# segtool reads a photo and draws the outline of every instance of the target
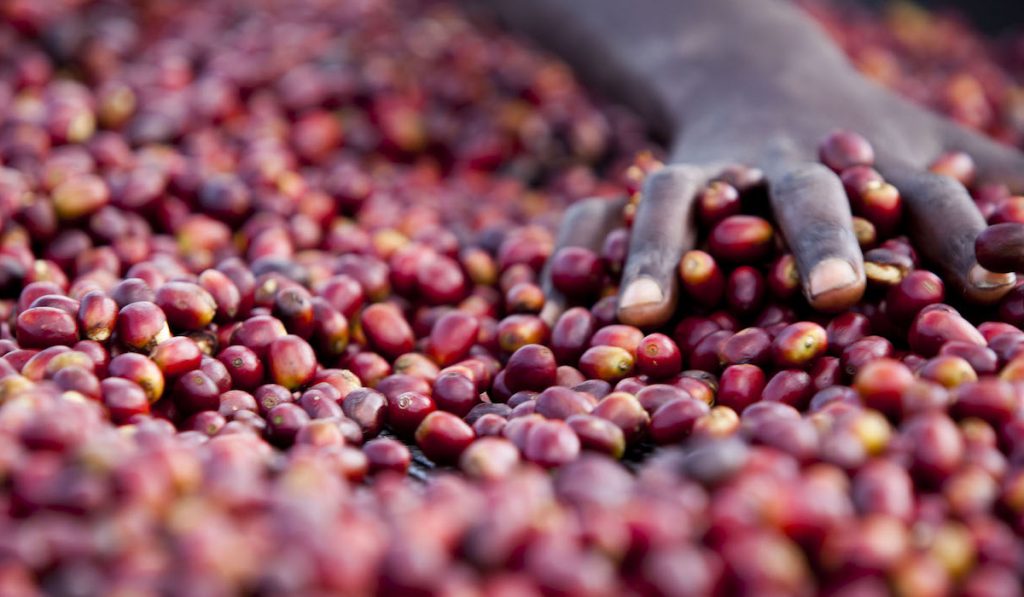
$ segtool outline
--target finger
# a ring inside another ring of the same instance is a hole
[[[604,239],[610,231],[623,223],[623,209],[626,204],[626,199],[605,199],[595,198],[574,203],[566,211],[560,225],[555,247],[555,252],[564,247],[583,247],[599,253]],[[545,305],[540,314],[541,318],[549,325],[553,325],[566,307],[565,297],[555,289],[551,281],[550,270],[550,259],[542,271],[542,288],[545,294]]]
[[[938,266],[952,289],[968,300],[985,304],[997,301],[1013,287],[1016,277],[1012,274],[993,273],[978,265],[975,255],[975,239],[986,226],[984,219],[963,185],[950,177],[903,167],[880,168],[886,179],[898,187],[904,199],[911,237],[927,259]]]
[[[691,166],[673,165],[661,169],[648,177],[643,190],[643,198],[639,203],[631,234],[629,254],[624,269],[618,307],[618,317],[624,323],[641,327],[658,325],[668,320],[674,312],[678,294],[678,283],[676,272],[682,254],[696,243],[692,214],[692,205],[699,190],[708,179],[705,169]]]
[[[852,225],[852,216],[842,184],[837,175],[822,164],[807,163],[788,168],[776,168],[768,176],[769,190],[774,215],[787,242],[795,257],[806,297],[812,307],[825,311],[838,311],[850,307],[862,297],[865,287],[863,259]]]
[[[959,126],[954,125],[949,134],[949,146],[969,154],[975,163],[978,180],[984,183],[993,183],[1006,184],[1013,192],[1024,193],[1024,153],[1010,146],[1003,144]]]

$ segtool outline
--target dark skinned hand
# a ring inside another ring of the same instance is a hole
[[[974,157],[980,182],[999,182],[1024,191],[1024,155],[959,126],[880,87],[858,74],[829,39],[803,14],[789,15],[766,28],[751,24],[747,41],[768,48],[763,52],[703,56],[689,63],[690,73],[681,84],[660,83],[668,113],[657,122],[671,122],[674,129],[667,166],[647,178],[631,232],[631,242],[619,292],[618,315],[622,322],[646,328],[662,324],[674,314],[680,301],[676,270],[682,254],[695,246],[694,200],[701,189],[725,168],[739,163],[763,171],[775,220],[796,260],[805,296],[814,309],[840,311],[859,301],[865,289],[863,257],[852,230],[850,208],[839,176],[817,161],[817,148],[822,139],[837,129],[856,131],[868,139],[876,152],[875,168],[902,193],[908,230],[917,250],[943,274],[950,292],[977,303],[994,303],[1013,287],[1015,275],[991,273],[976,264],[973,241],[986,224],[964,186],[952,178],[929,172],[927,166],[946,150],[962,150]],[[597,199],[577,203],[566,212],[556,245],[599,249],[608,231],[622,223],[622,202]],[[543,316],[551,322],[565,306],[564,299],[547,284],[549,300]],[[775,40],[783,27],[790,36],[786,41]],[[785,47],[782,57],[772,52],[773,44]],[[706,70],[703,76],[692,76],[693,68]]]

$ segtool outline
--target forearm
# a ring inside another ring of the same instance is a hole
[[[682,115],[678,107],[702,101],[715,101],[721,81],[748,73],[772,73],[783,87],[790,81],[812,76],[821,69],[823,58],[835,62],[835,68],[848,68],[845,59],[816,25],[799,9],[786,0],[484,0],[509,27],[525,32],[568,61],[587,83],[628,104],[659,126],[677,128]]]

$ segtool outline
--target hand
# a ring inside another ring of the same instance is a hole
[[[916,248],[943,273],[950,292],[975,302],[990,303],[1002,297],[1014,286],[1014,274],[993,274],[976,265],[973,239],[987,225],[964,186],[952,178],[929,172],[926,166],[946,150],[963,150],[977,162],[979,182],[1002,182],[1017,190],[1024,190],[1024,155],[958,126],[879,87],[854,71],[832,46],[816,56],[806,56],[795,71],[807,75],[799,78],[752,67],[741,73],[722,69],[706,74],[707,85],[686,95],[676,117],[685,123],[672,142],[669,165],[648,177],[633,225],[629,253],[620,288],[618,314],[621,321],[646,328],[666,322],[675,311],[679,298],[677,267],[682,254],[694,246],[696,238],[692,210],[697,193],[724,168],[736,163],[752,166],[763,171],[776,221],[795,257],[807,300],[815,308],[832,312],[848,308],[861,298],[865,287],[863,259],[851,226],[851,214],[839,176],[817,161],[818,142],[837,128],[862,133],[875,148],[875,168],[902,192],[908,228]],[[557,243],[598,249],[608,230],[621,223],[621,201],[590,200],[573,205],[565,215]],[[565,303],[555,292],[549,292],[548,320],[556,316]]]

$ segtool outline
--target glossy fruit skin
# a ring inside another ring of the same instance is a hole
[[[842,352],[840,359],[841,369],[846,378],[851,379],[867,364],[879,358],[892,356],[894,350],[891,342],[881,336],[865,336],[847,346]]]
[[[632,444],[642,439],[647,430],[649,423],[650,416],[634,395],[623,392],[614,392],[603,397],[590,413],[613,423],[623,431],[627,444]]]
[[[976,167],[974,161],[967,153],[959,151],[948,151],[935,159],[929,167],[929,170],[934,173],[949,176],[955,179],[965,186],[970,186],[973,182],[976,172]]]
[[[588,378],[600,379],[610,382],[615,382],[628,376],[633,372],[634,358],[629,352],[622,348],[615,346],[599,345],[587,349],[580,358],[579,368]]]
[[[901,362],[888,358],[879,358],[873,361],[869,362],[859,369],[853,382],[853,386],[867,406],[890,416],[896,417],[900,413],[901,396],[914,381],[913,373]]]
[[[255,315],[248,318],[233,331],[230,340],[231,344],[240,344],[252,350],[261,359],[266,359],[267,349],[272,341],[287,334],[285,326],[277,319],[269,315]]]
[[[725,343],[735,334],[727,330],[718,330],[707,335],[698,342],[690,352],[688,366],[695,369],[716,373],[721,369],[721,351]]]
[[[563,465],[576,459],[581,449],[581,443],[578,437],[572,429],[566,422],[558,420],[545,420],[539,422],[527,431],[522,448],[523,457],[527,460],[545,468],[552,468]]]
[[[254,399],[257,404],[257,411],[260,415],[265,417],[273,407],[279,404],[294,402],[295,398],[292,393],[285,388],[276,384],[264,384],[256,389],[253,393]]]
[[[697,205],[698,215],[703,225],[709,228],[727,217],[739,214],[742,206],[739,193],[735,187],[724,181],[712,181],[700,194],[697,199]]]
[[[435,255],[430,258],[422,260],[417,269],[417,286],[424,300],[430,304],[440,305],[456,303],[465,296],[467,287],[464,275],[457,261],[445,255]]]
[[[926,308],[920,312],[914,320],[908,335],[908,339],[911,349],[923,356],[930,357],[938,353],[944,343],[951,341],[962,341],[982,346],[986,344],[985,339],[975,327],[958,313],[950,309]]]
[[[507,477],[517,468],[520,462],[519,450],[509,440],[499,437],[485,437],[471,443],[461,455],[459,461],[459,469],[472,479],[493,480]]]
[[[310,417],[303,409],[293,403],[284,403],[276,406],[269,411],[267,417],[268,423],[266,433],[268,440],[279,446],[289,446],[294,442],[299,431],[310,423]]]
[[[402,443],[390,438],[378,438],[365,443],[362,447],[363,452],[367,457],[369,464],[369,472],[373,474],[385,471],[389,471],[401,474],[405,474],[411,463],[412,457],[408,448]]]
[[[755,216],[735,215],[726,218],[719,222],[711,231],[708,242],[711,254],[717,259],[730,263],[748,263],[760,261],[770,256],[773,248],[773,231],[770,223],[763,219]]]
[[[787,404],[801,410],[805,411],[814,392],[811,378],[805,371],[794,369],[785,369],[777,372],[767,383],[762,391],[762,400]]]
[[[665,384],[651,384],[638,391],[635,395],[636,399],[645,411],[652,414],[662,406],[667,403],[677,399],[692,398],[692,395],[684,389],[674,386]]]
[[[713,320],[707,318],[692,316],[688,316],[678,323],[673,331],[672,337],[679,346],[684,355],[688,355],[693,352],[696,345],[704,338],[710,334],[717,331],[722,331],[722,327]]]
[[[570,364],[578,362],[579,358],[589,346],[592,337],[597,328],[596,320],[589,311],[581,307],[572,307],[564,312],[558,319],[551,330],[550,339],[550,347],[559,364]]]
[[[688,298],[700,305],[707,307],[712,307],[720,303],[725,291],[725,276],[711,255],[699,250],[691,250],[684,254],[679,265],[679,274],[683,290]]]
[[[81,335],[86,339],[104,342],[110,338],[115,328],[118,311],[117,303],[112,299],[99,291],[89,291],[80,301],[77,322]]]
[[[207,374],[197,369],[180,376],[172,388],[171,393],[175,404],[182,412],[193,413],[205,410],[217,410],[219,406],[219,398],[222,392]]]
[[[555,253],[550,260],[551,280],[555,288],[560,292],[571,298],[585,298],[593,295],[600,291],[605,272],[604,266],[600,257],[590,250],[579,247],[564,247]]]
[[[74,317],[63,310],[51,307],[34,307],[21,312],[17,318],[15,331],[19,345],[25,348],[43,348],[54,345],[70,345],[78,340],[78,327]]]
[[[231,378],[229,373],[225,366],[219,361],[212,357],[204,354],[200,362],[199,370],[206,374],[215,384],[221,392],[225,392],[231,389]]]
[[[566,422],[579,439],[582,450],[587,450],[604,454],[617,459],[622,457],[626,446],[625,435],[619,427],[610,421],[593,415],[583,414],[577,414],[569,417]]]
[[[854,213],[865,218],[875,227],[880,238],[889,238],[900,225],[903,213],[903,202],[900,194],[896,187],[888,183],[882,182],[869,184],[865,186],[855,200],[851,202]]]
[[[160,369],[166,378],[175,378],[189,371],[199,368],[201,364],[203,355],[199,347],[192,339],[182,336],[176,336],[159,343],[151,352],[149,357]]]
[[[1011,419],[1020,402],[1012,385],[1008,382],[997,379],[986,378],[981,380],[966,381],[957,386],[953,392],[953,407],[950,411],[959,419],[973,417],[981,419],[995,426],[999,426]]]
[[[358,281],[351,277],[343,274],[330,277],[315,289],[318,295],[326,300],[347,318],[352,319],[361,308],[365,299],[363,290]]]
[[[316,370],[317,362],[315,353],[310,345],[300,337],[292,335],[286,335],[272,340],[267,349],[267,371],[271,381],[291,390],[295,390],[307,384],[312,378]]]
[[[170,333],[164,313],[155,303],[144,301],[129,304],[121,308],[117,317],[117,333],[119,341],[127,348],[139,352],[149,352],[157,345],[170,337]]]
[[[450,412],[463,418],[479,401],[479,393],[473,379],[459,372],[452,371],[438,375],[433,385],[433,392],[432,397],[434,402],[440,410]]]
[[[940,350],[940,355],[956,356],[965,359],[973,370],[979,375],[994,374],[999,368],[999,356],[990,348],[976,345],[968,342],[951,341],[944,344]]]
[[[535,399],[535,412],[549,419],[558,419],[565,420],[576,414],[589,414],[595,406],[595,402],[589,395],[566,388],[554,386],[546,389],[538,394]]]
[[[655,410],[651,417],[650,428],[650,434],[654,442],[660,445],[665,445],[680,442],[692,432],[693,426],[698,419],[709,412],[710,408],[706,403],[694,399],[682,398],[667,403]]]
[[[348,319],[325,300],[319,297],[313,297],[311,300],[313,320],[313,328],[309,339],[311,343],[320,354],[328,357],[341,355],[349,344],[351,333]]]
[[[636,370],[638,374],[647,376],[653,379],[662,379],[670,377],[679,373],[682,367],[682,354],[675,342],[669,337],[663,334],[655,333],[644,337],[636,349]]]
[[[740,266],[733,270],[727,281],[726,302],[731,313],[744,317],[751,315],[762,306],[765,295],[765,283],[764,278],[758,270],[750,266]]]
[[[909,273],[897,284],[889,288],[886,297],[886,312],[896,321],[911,321],[925,307],[929,305],[942,302],[945,296],[943,282],[937,275],[925,270],[916,270]]]
[[[772,264],[766,276],[766,280],[769,291],[773,297],[782,302],[792,301],[800,291],[801,283],[795,257],[790,253],[785,253],[777,258]]]
[[[954,388],[964,383],[977,381],[978,376],[967,360],[957,356],[941,354],[927,361],[916,373],[921,378],[936,382],[947,388]]]
[[[632,355],[635,356],[637,348],[644,335],[642,331],[633,326],[618,324],[613,324],[600,327],[591,338],[590,346],[613,346],[625,349]]]
[[[763,365],[767,364],[771,356],[772,340],[768,333],[759,328],[746,328],[737,332],[724,341],[719,350],[719,359],[722,366],[726,366],[738,364],[748,364]]]
[[[313,332],[315,325],[315,316],[311,294],[304,288],[295,286],[282,288],[274,295],[271,310],[272,314],[280,320],[290,332],[305,339],[309,339]]]
[[[440,366],[445,366],[455,363],[468,355],[470,349],[476,341],[480,330],[479,322],[477,318],[459,311],[453,311],[444,315],[436,321],[431,330],[428,342],[427,354]]]
[[[240,345],[227,346],[217,355],[217,359],[225,366],[231,377],[233,387],[245,390],[252,390],[263,383],[265,372],[264,364],[252,350]]]
[[[555,384],[557,372],[557,364],[554,353],[545,346],[534,344],[528,344],[516,350],[510,357],[505,366],[506,375],[505,380],[506,384],[511,391],[515,392],[523,390],[540,391]]]
[[[869,167],[873,165],[875,157],[870,143],[862,136],[854,131],[841,130],[830,133],[819,146],[819,160],[835,172],[842,172],[855,167]]]
[[[813,361],[826,352],[828,345],[827,331],[818,324],[811,322],[797,322],[782,329],[775,337],[772,343],[772,352],[774,363],[781,368],[801,368],[808,367]]]
[[[383,303],[377,303],[364,308],[360,316],[362,328],[371,346],[385,356],[392,359],[412,350],[414,345],[414,338],[413,331],[404,317],[396,307]]]
[[[716,402],[740,412],[749,405],[758,401],[766,384],[766,377],[764,371],[756,365],[744,364],[728,366],[722,373],[719,382],[719,390],[716,396]]]
[[[170,326],[178,330],[198,330],[203,328],[213,320],[217,310],[217,304],[212,295],[200,286],[196,284],[184,282],[167,282],[156,290],[154,302],[164,313]]]
[[[110,377],[100,381],[101,399],[109,414],[112,421],[117,424],[126,424],[135,415],[149,413],[149,402],[145,392],[138,384],[126,379]]]
[[[960,465],[964,457],[964,442],[954,423],[944,413],[932,412],[914,416],[902,426],[901,431],[907,441],[911,459],[910,471],[919,481],[927,486],[933,486],[950,476]]]
[[[70,391],[77,392],[90,399],[99,401],[101,398],[101,390],[100,381],[94,373],[85,368],[77,366],[68,366],[60,369],[52,376],[53,382],[63,391]]]
[[[415,438],[417,444],[426,456],[432,461],[439,464],[455,464],[463,452],[473,441],[475,435],[472,428],[454,414],[437,411],[427,415],[416,429]]]
[[[387,398],[381,393],[369,388],[360,388],[350,393],[341,403],[345,417],[356,422],[362,431],[364,439],[376,437],[382,430],[387,420],[388,408]]]
[[[201,288],[211,295],[216,305],[215,320],[220,321],[231,321],[239,315],[242,303],[241,292],[235,284],[227,275],[216,269],[206,269],[198,277],[197,282]]]
[[[145,392],[150,403],[156,402],[163,394],[165,382],[163,374],[157,364],[145,356],[135,353],[124,353],[112,359],[108,367],[108,375],[128,379],[138,384]]]
[[[828,352],[835,356],[839,356],[850,344],[871,333],[870,320],[867,316],[852,311],[837,315],[829,321],[826,327],[827,344]]]

